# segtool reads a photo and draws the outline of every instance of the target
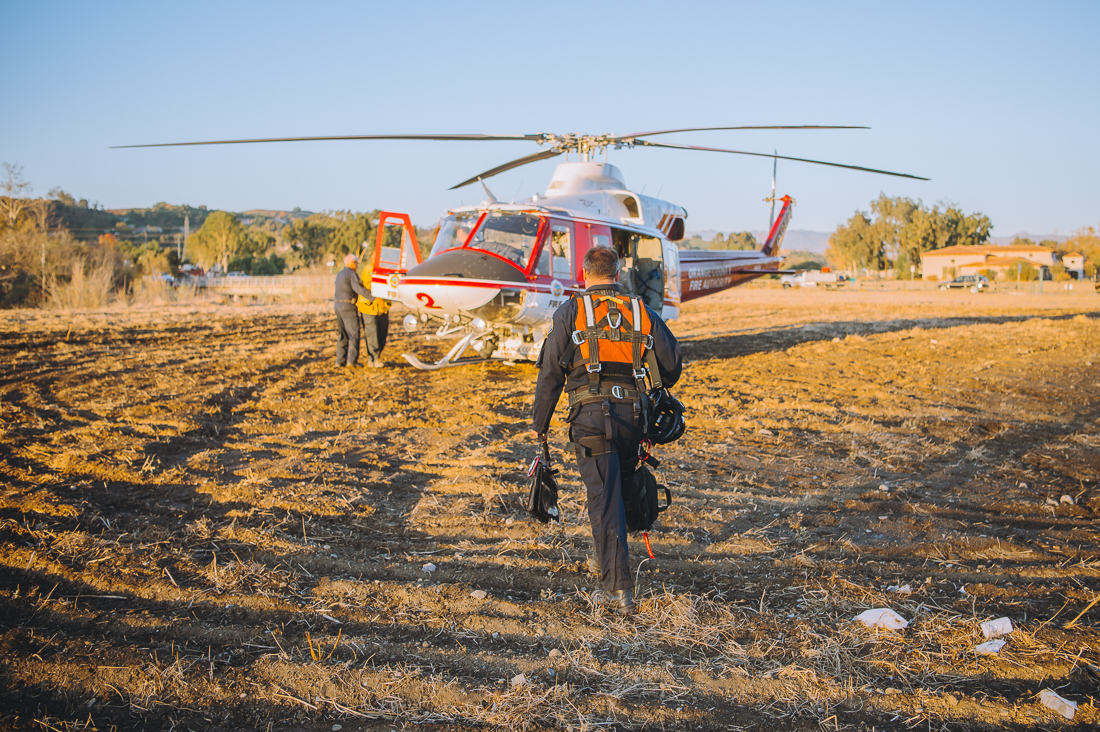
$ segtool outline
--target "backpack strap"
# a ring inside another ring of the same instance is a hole
[[[597,324],[591,294],[585,294],[582,299],[585,319],[585,336],[588,342],[589,356],[586,366],[589,380],[589,387],[588,391],[591,396],[598,396],[600,372],[602,368],[599,359]]]
[[[660,374],[653,346],[654,340],[652,332],[645,337],[645,359],[652,389],[660,389],[663,383]],[[645,307],[640,298],[635,297],[634,299],[636,331],[640,332],[641,310]],[[636,341],[635,346],[635,379],[641,372],[640,365],[640,350]],[[651,332],[654,327],[651,321]]]

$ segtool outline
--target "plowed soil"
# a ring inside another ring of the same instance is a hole
[[[674,327],[688,363],[676,391],[688,406],[688,433],[659,452],[658,479],[673,490],[674,502],[650,536],[656,559],[632,536],[640,612],[627,620],[603,614],[591,603],[585,500],[558,421],[553,436],[562,465],[564,524],[534,524],[523,511],[534,365],[493,363],[422,373],[403,363],[401,351],[438,359],[449,345],[401,332],[399,307],[386,369],[334,369],[334,321],[329,305],[167,307],[81,313],[3,312],[0,324],[0,727],[23,730],[212,730],[569,729],[573,730],[1096,729],[1100,719],[1100,582],[1100,296],[916,292],[792,292],[745,287],[689,304]],[[1005,616],[1014,626],[999,654],[977,655],[982,622]],[[870,629],[852,619],[870,608],[891,608],[909,623],[901,630]],[[1039,702],[1045,688],[1079,704],[1070,722]]]

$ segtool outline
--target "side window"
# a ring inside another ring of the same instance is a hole
[[[551,256],[552,244],[546,241],[540,252],[539,258],[535,268],[534,275],[551,276]]]
[[[600,247],[611,248],[610,237],[606,235],[594,234],[592,236],[592,244],[593,248]]]
[[[572,279],[571,273],[572,255],[573,250],[571,233],[571,227],[560,225],[553,225],[551,230],[550,247],[553,259],[552,271],[555,278]]]

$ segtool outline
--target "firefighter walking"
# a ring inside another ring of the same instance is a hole
[[[655,388],[674,386],[683,368],[679,345],[665,323],[638,298],[624,295],[618,286],[619,260],[613,249],[600,247],[588,250],[583,261],[585,292],[562,305],[553,316],[553,324],[540,353],[532,428],[540,441],[545,441],[554,409],[564,388],[569,399],[570,448],[576,452],[578,469],[586,488],[588,509],[601,586],[600,604],[621,615],[634,612],[633,584],[628,557],[626,521],[621,486],[639,467],[639,446],[645,438],[648,417],[647,382]]]

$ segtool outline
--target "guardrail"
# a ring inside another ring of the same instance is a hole
[[[286,296],[298,294],[317,296],[325,294],[331,299],[334,278],[329,276],[279,275],[281,276],[229,276],[213,277],[209,276],[192,278],[191,284],[197,288],[233,297],[263,297]]]

